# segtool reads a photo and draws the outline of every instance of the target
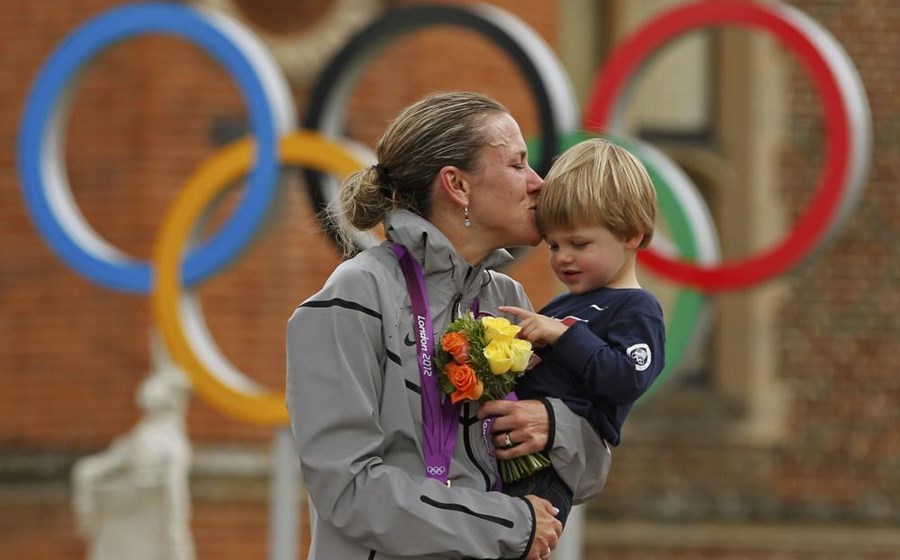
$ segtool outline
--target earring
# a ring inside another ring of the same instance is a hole
[[[464,205],[464,226],[466,227],[470,227],[471,225],[471,221],[469,216],[468,207]]]

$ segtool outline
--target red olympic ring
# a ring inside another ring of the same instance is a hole
[[[705,265],[670,258],[650,249],[640,253],[641,264],[670,280],[711,292],[741,289],[783,273],[812,251],[831,231],[828,227],[846,215],[847,190],[854,188],[854,178],[862,185],[867,164],[852,160],[855,154],[858,160],[868,158],[867,149],[871,142],[867,119],[852,119],[869,112],[863,91],[861,106],[845,106],[845,92],[840,88],[855,86],[840,83],[830,62],[849,60],[834,40],[830,41],[831,53],[814,43],[810,35],[810,27],[824,35],[824,31],[806,21],[806,16],[784,6],[772,6],[739,1],[707,0],[681,6],[665,12],[642,27],[617,47],[597,77],[584,122],[587,130],[602,131],[615,127],[614,119],[620,113],[618,105],[631,77],[651,54],[676,37],[697,28],[713,24],[736,24],[768,31],[798,55],[808,68],[822,99],[827,135],[822,173],[820,183],[810,204],[783,241],[767,251],[737,261]],[[861,120],[867,122],[857,125],[865,130],[854,130],[852,126]],[[849,77],[845,73],[844,78],[858,78],[853,71]]]

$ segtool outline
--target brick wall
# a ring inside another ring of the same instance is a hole
[[[853,524],[871,527],[895,527],[900,520],[900,380],[892,373],[898,370],[896,343],[900,338],[898,279],[898,180],[900,176],[898,72],[897,46],[900,6],[891,1],[799,1],[790,2],[829,30],[846,49],[860,73],[871,106],[874,143],[871,173],[858,206],[836,238],[785,277],[785,297],[777,315],[778,377],[789,398],[783,435],[765,443],[744,440],[738,428],[743,411],[700,391],[678,404],[676,398],[652,400],[629,419],[629,441],[616,451],[614,468],[606,492],[592,511],[601,519],[654,519],[668,524],[705,520],[795,524]],[[812,83],[800,64],[788,64],[788,107],[782,164],[779,170],[784,208],[792,221],[806,208],[819,177],[824,141],[821,106]],[[837,557],[863,558],[861,548],[858,554],[846,551]],[[672,554],[646,557],[681,558],[671,549]]]
[[[900,523],[900,379],[895,348],[900,335],[897,236],[900,225],[900,99],[897,95],[900,7],[892,0],[802,1],[792,2],[834,33],[860,69],[872,108],[875,143],[872,173],[858,209],[832,244],[790,274],[780,329],[780,374],[791,395],[788,435],[776,443],[757,447],[725,436],[699,437],[670,417],[665,438],[644,432],[619,448],[606,494],[591,507],[591,516],[604,520],[648,519],[662,524],[717,521],[796,523],[846,522],[874,526]],[[67,470],[76,457],[101,449],[138,420],[133,394],[150,365],[146,331],[153,325],[147,296],[114,293],[81,278],[56,258],[37,234],[24,208],[15,167],[16,136],[24,100],[40,65],[76,25],[121,2],[93,0],[14,3],[0,11],[0,230],[0,489],[0,557],[40,559],[81,558],[85,552],[68,507]],[[219,67],[193,46],[168,37],[142,37],[105,52],[84,74],[74,99],[66,145],[66,160],[75,197],[87,220],[113,244],[144,260],[149,256],[165,210],[193,169],[219,147],[222,127],[242,122],[246,115],[236,88]],[[299,178],[293,177],[270,227],[234,265],[197,288],[211,331],[226,356],[247,375],[274,388],[283,385],[283,328],[291,309],[320,285],[339,257],[316,230]],[[351,101],[348,126],[361,140],[371,143],[398,109],[431,89],[476,89],[497,96],[514,111],[527,135],[535,133],[536,121],[528,93],[509,63],[478,36],[454,29],[436,29],[397,43],[368,68]],[[239,500],[212,499],[207,493],[195,494],[192,525],[199,558],[261,558],[267,551],[265,490]],[[798,72],[790,81],[791,102],[784,162],[784,199],[794,216],[810,196],[821,146],[820,117],[808,79]],[[187,421],[191,440],[200,448],[266,446],[272,431],[231,419],[195,398]],[[522,17],[552,44],[556,41],[556,3],[539,0],[495,2]],[[555,291],[540,249],[512,269],[540,305]],[[694,556],[672,544],[661,557],[727,557],[728,552],[712,546]],[[619,543],[616,557],[652,557],[638,542]],[[301,117],[307,92],[301,83],[292,88]],[[217,224],[235,202],[231,194],[211,220]]]
[[[874,146],[871,173],[863,196],[846,229],[822,255],[796,271],[793,295],[783,314],[801,328],[783,327],[782,361],[785,378],[790,380],[795,403],[790,425],[795,436],[779,456],[777,495],[799,513],[894,522],[900,521],[900,412],[900,380],[891,374],[900,364],[895,344],[900,338],[900,296],[897,291],[900,220],[898,176],[900,169],[900,99],[896,94],[900,65],[895,54],[900,32],[900,6],[893,2],[872,0],[855,2],[800,1],[795,4],[833,31],[856,64],[864,82],[872,112]],[[804,107],[809,81],[796,79],[786,167],[804,169],[819,164],[804,146],[805,139],[822,133],[820,122]],[[808,177],[798,173],[798,183],[786,185],[787,197],[792,202]]]

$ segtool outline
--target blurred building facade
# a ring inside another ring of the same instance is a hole
[[[872,111],[873,155],[869,179],[858,206],[832,241],[786,274],[750,289],[711,296],[710,331],[656,391],[636,408],[626,426],[605,493],[587,509],[586,558],[892,558],[900,548],[900,359],[895,349],[900,337],[900,123],[900,5],[892,0],[800,0],[788,2],[835,35],[860,72]],[[39,559],[84,558],[70,504],[69,472],[75,460],[104,448],[140,416],[134,397],[151,358],[145,335],[153,322],[148,297],[112,292],[78,276],[58,259],[36,233],[23,202],[16,167],[16,135],[27,94],[42,63],[76,26],[121,2],[106,0],[13,3],[1,10],[0,113],[0,451],[0,557]],[[812,81],[790,51],[763,34],[731,29],[691,34],[654,58],[629,104],[628,129],[663,150],[695,180],[710,208],[726,260],[763,250],[782,238],[808,203],[818,180],[824,142],[822,109]],[[105,51],[82,74],[72,104],[66,139],[66,162],[74,195],[87,221],[113,244],[139,258],[149,258],[163,215],[189,174],[217,149],[246,132],[246,111],[235,84],[197,47],[170,37],[146,35]],[[289,173],[277,210],[256,242],[234,265],[197,287],[208,325],[221,349],[241,371],[272,388],[284,386],[284,324],[293,307],[316,290],[341,257],[318,230],[300,173]],[[513,110],[527,136],[537,133],[537,116],[526,84],[508,60],[483,38],[467,31],[437,26],[392,44],[362,75],[348,109],[348,131],[370,146],[397,110],[430,90],[473,89],[493,95]],[[188,430],[194,447],[192,528],[198,558],[261,558],[267,556],[269,447],[273,430],[236,421],[195,397],[188,413]],[[594,74],[620,39],[678,0],[513,0],[492,2],[531,25],[561,55],[583,104],[588,100]],[[331,24],[339,34],[341,1],[235,0],[213,3],[282,41],[301,40]],[[537,307],[558,291],[542,247],[523,254],[509,272],[523,282]],[[287,74],[301,121],[315,72],[292,70]],[[641,278],[667,302],[679,288],[644,271]],[[214,228],[234,202],[231,194],[212,215]],[[421,1],[374,1],[379,11]],[[331,54],[303,52],[315,68]]]

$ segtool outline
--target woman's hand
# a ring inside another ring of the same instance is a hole
[[[548,500],[532,495],[524,497],[531,503],[535,513],[535,535],[530,547],[526,553],[525,560],[546,560],[550,558],[550,554],[557,546],[563,528],[561,523],[556,517],[558,511]]]
[[[544,451],[549,440],[549,420],[547,410],[542,402],[535,400],[512,401],[504,400],[495,400],[484,403],[479,409],[478,416],[481,420],[491,416],[496,417],[491,428],[491,440],[494,444],[496,457],[503,460],[524,456]]]

